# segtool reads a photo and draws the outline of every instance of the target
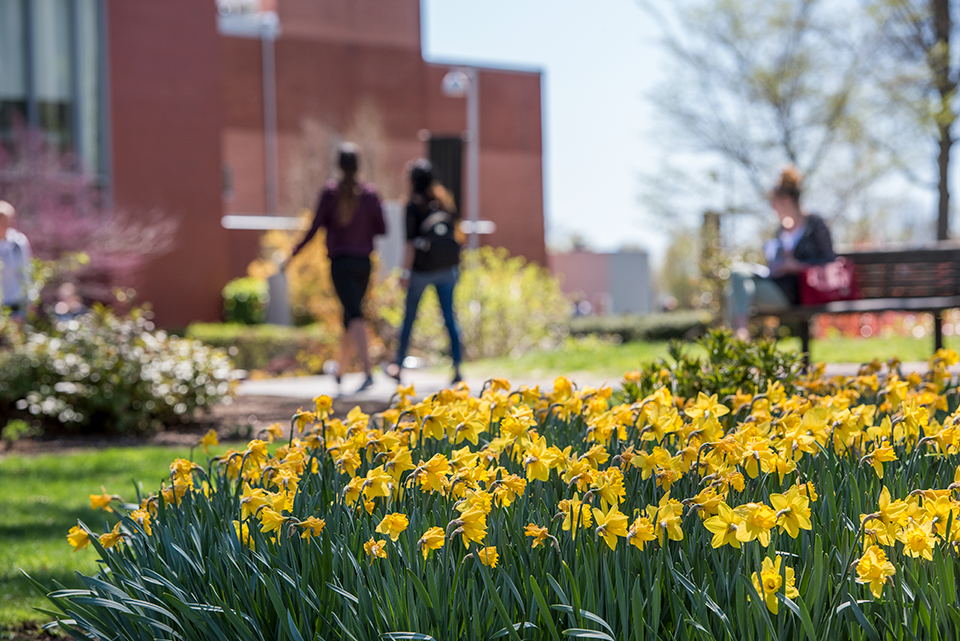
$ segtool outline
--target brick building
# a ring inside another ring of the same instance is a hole
[[[290,215],[312,205],[321,182],[330,176],[332,151],[341,139],[361,143],[363,178],[375,180],[386,198],[405,198],[404,164],[417,156],[433,156],[440,176],[462,200],[470,196],[461,178],[466,117],[465,98],[444,96],[440,83],[452,66],[426,63],[420,52],[420,0],[145,0],[0,0],[0,135],[9,130],[16,116],[45,131],[57,131],[79,154],[119,207],[131,211],[161,210],[179,222],[174,251],[149,263],[139,277],[140,298],[153,303],[160,324],[173,325],[220,317],[220,288],[257,256],[257,232],[223,228],[224,214]],[[483,241],[545,264],[542,170],[541,81],[539,72],[479,68],[479,216],[497,226]],[[12,81],[7,66],[21,69]]]

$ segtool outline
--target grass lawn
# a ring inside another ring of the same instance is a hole
[[[132,503],[136,498],[135,482],[139,484],[144,495],[154,492],[168,475],[169,465],[176,456],[188,457],[188,448],[140,447],[77,451],[31,456],[12,455],[0,457],[0,594],[0,630],[23,624],[49,620],[48,616],[31,609],[37,607],[51,608],[51,604],[33,588],[21,574],[20,568],[45,585],[55,580],[70,587],[78,585],[74,573],[93,574],[96,570],[96,552],[91,546],[74,554],[65,534],[80,519],[95,531],[106,531],[103,512],[96,512],[89,507],[89,494],[100,492],[101,483],[110,493],[119,494]],[[107,514],[111,528],[116,519]]]
[[[590,339],[574,344],[570,343],[555,350],[529,352],[518,358],[507,358],[490,359],[467,364],[466,371],[473,376],[513,376],[522,375],[545,376],[582,372],[619,379],[622,375],[667,354],[667,342],[631,342],[618,345]],[[863,363],[877,358],[883,361],[895,356],[906,362],[926,360],[933,352],[933,338],[877,337],[860,339],[846,338],[815,340],[811,343],[812,361],[834,363]],[[800,339],[790,338],[779,341],[782,349],[800,350]],[[960,337],[945,337],[945,346],[960,350]],[[690,346],[691,353],[697,353],[695,346]]]

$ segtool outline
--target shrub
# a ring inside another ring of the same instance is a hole
[[[796,382],[796,395],[773,383],[760,395],[676,397],[669,389],[682,387],[667,371],[662,388],[638,403],[614,404],[611,389],[578,389],[561,377],[550,391],[511,388],[496,378],[474,398],[464,386],[415,402],[405,393],[389,411],[371,418],[354,409],[344,420],[330,419],[330,397],[318,397],[316,412],[298,412],[290,427],[304,430],[277,447],[258,440],[197,465],[179,458],[170,465],[170,483],[132,506],[107,493],[91,496],[92,506],[113,506],[122,513],[94,531],[80,522],[68,535],[75,548],[92,548],[104,568],[96,577],[81,577],[82,589],[50,592],[50,600],[65,613],[59,624],[78,638],[279,639],[662,639],[953,639],[958,609],[958,453],[956,381],[947,368],[958,361],[957,353],[940,351],[926,376],[901,377],[894,366],[883,381],[869,365],[857,376],[827,380],[817,373]]]
[[[686,355],[683,343],[672,341],[668,349],[668,357],[659,359],[643,370],[629,374],[624,383],[623,392],[627,400],[637,401],[666,385],[674,395],[684,398],[696,397],[701,392],[728,400],[737,394],[756,394],[765,392],[770,384],[777,383],[790,395],[796,391],[803,364],[802,358],[798,353],[778,350],[775,340],[761,339],[747,342],[736,338],[728,329],[714,329],[695,342],[707,352],[702,359]]]
[[[22,334],[8,332],[12,344],[0,352],[0,409],[8,416],[15,408],[24,414],[62,428],[123,432],[142,431],[189,418],[198,410],[206,410],[231,394],[232,365],[225,352],[154,331],[151,323],[140,311],[134,311],[129,317],[120,318],[104,307],[97,306],[91,313],[74,320],[54,325],[47,333],[27,327]]]
[[[280,360],[286,363],[297,363],[309,371],[316,372],[324,360],[333,357],[339,337],[326,330],[324,326],[317,324],[300,327],[291,327],[275,325],[250,325],[207,323],[194,323],[187,328],[186,337],[192,340],[197,340],[207,345],[227,350],[237,367],[248,370],[264,370]]]
[[[673,339],[690,339],[703,334],[713,321],[711,314],[703,310],[686,310],[673,312],[650,314],[628,314],[609,316],[587,316],[571,318],[567,325],[569,332],[575,335],[594,335],[619,337],[623,342],[636,341],[663,341]]]
[[[517,356],[548,341],[552,346],[558,339],[563,325],[568,317],[570,305],[561,290],[557,279],[546,269],[519,257],[513,257],[503,248],[483,247],[477,250],[463,252],[460,278],[455,291],[455,308],[465,360],[472,360],[510,355]],[[448,353],[449,341],[434,290],[430,287],[422,300],[411,340],[411,349],[433,357]],[[402,325],[404,298],[402,293],[379,309],[385,319],[397,333]]]
[[[520,354],[541,344],[544,340],[555,343],[568,316],[569,306],[556,278],[547,270],[520,257],[511,257],[504,248],[484,247],[478,250],[463,252],[460,279],[455,292],[455,305],[465,360]],[[316,322],[338,338],[342,330],[342,311],[333,289],[321,230],[290,265],[286,271],[292,309],[298,323]],[[371,321],[370,353],[374,362],[392,359],[403,319],[405,296],[396,273],[378,281],[375,262],[374,274],[365,304],[365,316]],[[449,352],[449,342],[434,291],[431,287],[423,297],[411,341],[411,352],[435,359]],[[266,255],[289,253],[301,232],[271,231],[264,235],[262,243]],[[261,259],[250,266],[250,274],[262,278],[269,276],[275,268],[271,262]]]
[[[268,284],[266,280],[250,277],[245,277],[232,280],[223,288],[222,293],[224,304],[224,320],[229,323],[236,323],[248,325],[260,324],[265,322],[269,298]]]
[[[309,371],[319,371],[323,361],[334,356],[333,347],[342,334],[342,308],[336,296],[329,273],[329,260],[326,253],[325,233],[322,228],[289,265],[286,270],[290,306],[296,325],[315,325],[326,334],[321,351],[302,353],[301,364]],[[381,311],[385,305],[392,305],[397,297],[397,278],[388,279],[385,283],[378,282],[378,269],[374,257],[374,269],[364,306],[365,317],[370,320],[371,330],[368,334],[368,347],[373,363],[391,358],[390,344],[395,334],[391,326],[383,319]],[[302,231],[271,230],[261,237],[261,247],[264,257],[287,256],[302,236]],[[272,259],[257,259],[247,268],[251,276],[265,280],[276,272],[276,266]],[[312,220],[312,212],[305,211],[300,215],[306,225]],[[341,364],[345,371],[349,371],[349,364]],[[312,344],[312,350],[320,346]]]

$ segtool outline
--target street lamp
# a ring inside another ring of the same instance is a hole
[[[479,209],[479,88],[477,68],[463,67],[449,71],[442,80],[441,89],[444,95],[450,97],[466,97],[467,147],[466,170],[466,188],[467,192],[466,223],[469,248],[476,249],[479,245],[480,220]]]

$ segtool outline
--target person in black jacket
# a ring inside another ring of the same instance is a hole
[[[433,178],[433,166],[428,160],[420,159],[413,162],[410,172],[411,196],[406,208],[406,250],[401,284],[407,291],[404,318],[395,362],[388,367],[387,372],[399,381],[420,299],[427,287],[431,285],[435,288],[451,344],[450,352],[454,367],[453,383],[461,381],[461,345],[453,307],[453,293],[458,278],[459,244],[454,236],[458,220],[455,204],[448,191]]]
[[[821,216],[805,212],[800,205],[802,176],[795,167],[789,166],[782,171],[779,182],[770,194],[770,203],[781,221],[777,236],[766,243],[764,248],[768,267],[745,265],[735,267],[731,275],[728,302],[733,327],[740,338],[748,338],[747,323],[751,311],[776,313],[799,303],[799,276],[807,267],[829,263],[836,258],[829,229]]]

